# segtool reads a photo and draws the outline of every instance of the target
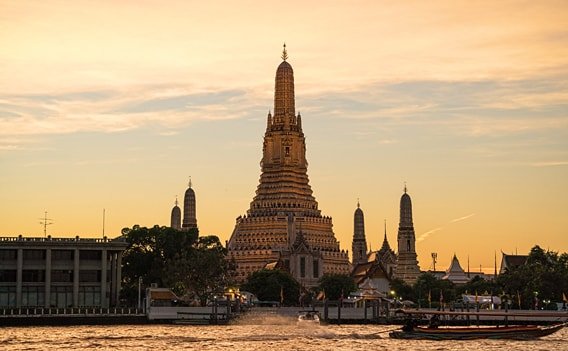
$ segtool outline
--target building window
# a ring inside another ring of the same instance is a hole
[[[306,262],[305,257],[301,257],[300,260],[300,274],[301,278],[303,278],[305,277],[306,269]]]
[[[79,281],[83,283],[84,282],[101,282],[101,271],[99,270],[80,270],[79,275]]]
[[[51,279],[52,282],[60,282],[64,283],[69,282],[73,282],[73,270],[52,270]]]
[[[319,260],[315,259],[313,261],[313,277],[315,278],[319,278]]]
[[[46,252],[45,250],[37,249],[25,249],[27,250],[23,250],[23,258],[25,262],[27,260],[32,261],[45,260],[45,256]]]
[[[15,307],[16,305],[16,287],[14,286],[0,286],[0,307]]]
[[[0,270],[0,282],[16,282],[17,273],[16,270]]]
[[[285,148],[285,156],[290,156],[290,148],[291,147],[287,146]]]
[[[101,306],[101,290],[100,286],[79,286],[79,306],[84,307],[96,307]]]
[[[22,306],[26,307],[30,307],[45,306],[45,287],[41,286],[42,287],[32,286],[23,286],[22,289]]]
[[[25,282],[45,282],[45,271],[43,270],[23,270],[22,273],[22,281]]]
[[[410,240],[407,240],[407,251],[410,252],[411,250]]]
[[[79,255],[81,260],[96,260],[100,261],[102,256],[102,251],[98,250],[80,250],[80,255]]]
[[[73,305],[73,287],[69,286],[52,286],[50,294],[50,306],[59,308],[72,307]]]
[[[55,261],[72,261],[74,258],[74,250],[52,250],[52,260]]]
[[[4,250],[0,250],[0,261],[15,260],[16,260],[17,256],[17,250],[13,249],[8,249]]]

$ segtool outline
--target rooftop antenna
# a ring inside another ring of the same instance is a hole
[[[435,272],[436,270],[437,254],[436,252],[432,252],[431,254],[433,267],[433,271]]]
[[[43,225],[44,229],[44,237],[47,237],[47,226],[53,224],[52,219],[47,218],[47,211],[45,211],[44,214],[44,218],[41,218],[39,219],[43,221],[38,222]]]

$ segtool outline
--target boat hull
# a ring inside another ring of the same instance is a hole
[[[563,328],[566,324],[560,324],[548,327],[530,326],[504,327],[479,328],[475,327],[465,328],[440,328],[436,329],[420,328],[414,328],[410,331],[394,331],[389,334],[390,338],[401,339],[415,339],[438,340],[462,340],[485,339],[502,339],[525,340],[534,339],[549,335]]]

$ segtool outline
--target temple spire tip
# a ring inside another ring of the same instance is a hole
[[[288,57],[287,51],[286,49],[286,45],[284,42],[283,47],[283,51],[281,57],[283,61],[286,61]]]

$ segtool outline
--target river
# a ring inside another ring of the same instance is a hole
[[[273,317],[265,320],[244,320],[232,325],[218,326],[162,325],[79,326],[55,327],[8,327],[0,329],[0,350],[159,350],[223,350],[272,351],[305,350],[315,351],[328,350],[340,351],[347,350],[413,350],[426,351],[453,350],[457,351],[474,350],[517,350],[528,351],[551,350],[568,350],[568,328],[538,340],[528,341],[486,340],[464,341],[431,341],[397,340],[388,338],[388,331],[399,327],[380,325],[358,325],[298,326],[294,320]]]

